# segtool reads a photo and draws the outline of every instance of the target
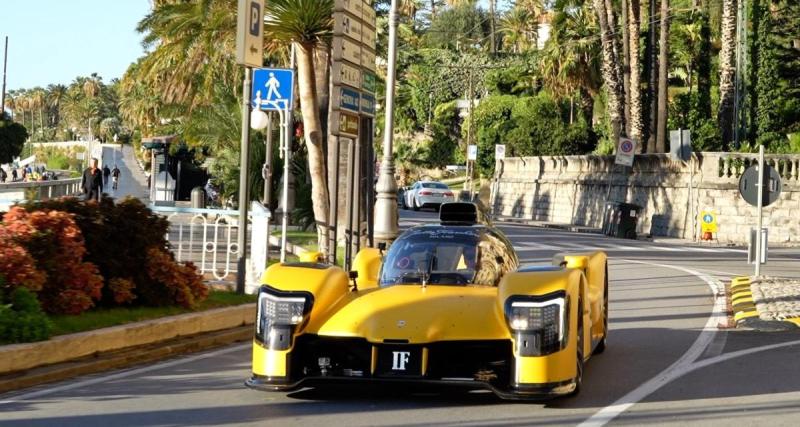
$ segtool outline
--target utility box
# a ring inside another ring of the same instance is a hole
[[[642,207],[634,204],[617,202],[607,202],[604,214],[603,227],[603,234],[607,236],[614,237],[632,239],[637,239],[636,229],[638,224],[638,218],[642,211]]]
[[[206,207],[206,193],[203,187],[197,186],[192,189],[190,198],[191,200],[191,207],[194,208],[202,209]]]

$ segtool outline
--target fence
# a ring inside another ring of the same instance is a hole
[[[43,181],[19,182],[9,182],[0,184],[0,210],[4,210],[14,204],[22,202],[26,200],[47,200],[63,196],[78,194],[80,192],[81,178],[74,178],[72,179],[66,179]]]

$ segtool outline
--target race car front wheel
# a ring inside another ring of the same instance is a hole
[[[604,352],[606,348],[607,343],[608,329],[608,297],[609,293],[608,274],[608,267],[606,263],[605,271],[604,294],[603,317],[603,335],[601,339],[595,348],[593,354],[600,354]]]
[[[584,368],[584,360],[583,356],[584,350],[584,333],[583,310],[583,305],[581,299],[578,302],[578,317],[577,340],[576,364],[575,390],[570,394],[573,396],[580,393],[582,382],[582,376]]]

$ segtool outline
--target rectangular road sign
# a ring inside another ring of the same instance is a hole
[[[495,147],[495,160],[501,160],[505,159],[506,147],[504,144],[496,144]]]
[[[259,108],[266,111],[291,110],[293,102],[294,80],[294,72],[290,69],[265,68],[254,70],[251,99],[251,103],[255,103],[255,107]]]
[[[332,65],[332,76],[334,85],[346,85],[358,89],[362,89],[362,74],[359,68],[340,62],[334,62]]]
[[[359,118],[357,114],[351,113],[344,111],[332,111],[334,127],[332,134],[343,136],[358,137],[359,131]]]
[[[345,60],[350,62],[355,65],[361,65],[361,45],[342,37],[333,37],[332,50],[333,60],[336,61]]]
[[[351,14],[356,17],[362,17],[365,8],[369,7],[371,10],[371,6],[368,6],[364,0],[335,0],[334,5],[334,11],[338,12],[340,11],[347,12]]]
[[[620,137],[617,149],[616,155],[615,164],[627,166],[631,167],[633,165],[634,157],[636,149],[636,142],[630,138]]]
[[[344,87],[340,87],[333,90],[333,103],[334,107],[343,109],[358,113],[360,106],[360,94],[358,91]]]
[[[377,27],[376,26],[376,11],[372,6],[370,0],[366,0],[362,3],[361,14],[362,12],[361,18],[364,24],[373,28]]]
[[[471,160],[473,161],[477,160],[477,145],[468,145],[467,156],[467,160]]]
[[[362,115],[373,116],[375,115],[375,98],[372,94],[362,93],[361,96],[361,100],[360,111]]]
[[[253,67],[261,67],[263,64],[263,44],[264,40],[263,27],[264,0],[239,0],[238,4],[237,25],[236,52],[237,64]]]
[[[360,18],[356,18],[345,12],[334,12],[333,16],[334,18],[334,36],[346,36],[356,42],[361,43],[362,35],[362,26]]]
[[[374,71],[376,70],[376,53],[373,51],[362,46],[361,53],[361,65],[365,70]]]
[[[362,79],[363,79],[362,89],[367,92],[374,94],[377,90],[377,76],[373,72],[365,71],[364,70]]]

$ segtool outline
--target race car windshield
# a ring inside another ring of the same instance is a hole
[[[464,285],[473,283],[476,271],[478,236],[473,230],[432,229],[421,231],[416,231],[402,237],[393,243],[385,258],[380,282],[381,286],[400,284],[419,284]]]

